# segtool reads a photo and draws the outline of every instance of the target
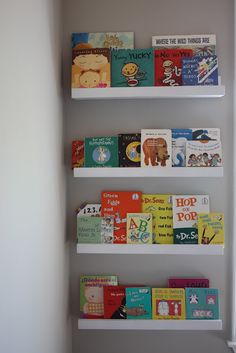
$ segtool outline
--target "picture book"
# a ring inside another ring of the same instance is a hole
[[[218,289],[206,288],[186,288],[186,319],[198,319],[203,320],[201,319],[215,320],[219,319],[219,306]]]
[[[100,217],[101,215],[101,204],[99,204],[83,203],[77,210],[77,217],[84,216],[89,216],[89,217],[93,216]]]
[[[101,242],[105,244],[112,244],[114,239],[114,217],[110,216],[106,216],[108,217],[102,217],[101,220]]]
[[[141,155],[140,147],[141,145],[141,134],[139,133],[134,133],[132,134],[119,134],[118,137],[119,163],[119,167],[140,167]]]
[[[198,216],[198,243],[201,244],[224,244],[224,214],[220,213],[199,213]]]
[[[103,287],[107,285],[111,286],[111,285],[115,286],[118,285],[118,281],[117,276],[108,275],[104,276],[98,275],[84,275],[80,277],[80,314],[81,318],[93,319],[96,318],[101,319],[99,318],[104,318],[104,304]]]
[[[188,57],[192,57],[193,53],[191,49],[158,49],[154,51],[155,78],[155,86],[177,86],[182,85],[182,59]]]
[[[134,49],[134,32],[108,32],[98,33],[86,32],[84,33],[72,33],[72,49],[93,48],[100,48],[121,49]]]
[[[80,49],[72,48],[72,88],[103,88],[110,87],[111,78],[110,71],[110,60],[111,62],[110,53],[110,49],[104,48]]]
[[[187,140],[192,140],[192,133],[191,129],[172,129],[172,167],[186,167],[186,144]]]
[[[173,49],[190,49],[193,51],[193,55],[196,56],[214,55],[216,51],[216,35],[212,34],[201,34],[197,35],[166,35],[152,36],[152,46],[155,48],[162,49],[166,48]]]
[[[197,224],[198,218],[198,213],[209,213],[209,195],[172,195],[173,219],[174,244],[198,244],[198,228]]]
[[[152,315],[151,294],[151,288],[149,287],[127,287],[126,290],[126,303],[127,319],[152,319]]]
[[[105,191],[101,193],[102,208],[101,212],[103,217],[114,216],[114,239],[113,243],[119,243],[123,244],[127,243],[127,234],[126,230],[127,218],[127,213],[141,213],[141,205],[142,193],[138,191]]]
[[[100,217],[95,217],[79,216],[81,217],[77,217],[77,242],[80,243],[87,243],[97,244],[102,242],[101,233],[101,224],[102,218]]]
[[[152,244],[152,214],[150,213],[127,213],[127,243],[130,244]]]
[[[118,167],[118,136],[112,137],[101,137],[85,138],[85,167]]]
[[[153,68],[154,58],[153,49],[151,48],[149,49],[139,49],[113,50],[111,54],[112,56],[112,87],[125,87],[148,86],[154,86],[154,75]]]
[[[80,140],[74,140],[76,141],[72,141],[72,169],[75,168],[83,167],[84,165],[84,141]]]
[[[186,155],[187,167],[221,167],[222,165],[222,155],[221,142],[219,141],[187,141],[186,148]]]
[[[105,286],[104,289],[104,319],[125,319],[127,318],[126,309],[126,286],[123,286],[119,285],[117,286]]]
[[[172,167],[172,152],[171,133],[171,129],[141,129],[141,167]]]
[[[182,81],[183,85],[191,86],[200,85],[218,85],[218,59],[215,55],[213,56],[198,56],[190,58],[183,58],[182,63]]]
[[[152,288],[152,319],[181,319],[181,320],[185,319],[185,290],[182,288]]]
[[[169,278],[168,281],[168,287],[171,288],[184,288],[188,287],[201,288],[209,288],[209,279],[203,278]]]
[[[218,128],[192,128],[192,140],[205,140],[203,141],[214,140],[219,141],[221,140],[220,135],[220,129]]]

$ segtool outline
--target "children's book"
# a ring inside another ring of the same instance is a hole
[[[85,32],[83,33],[72,33],[72,49],[93,48],[100,48],[121,49],[134,49],[134,32],[107,32],[99,33]]]
[[[171,133],[171,129],[141,129],[141,167],[172,167],[172,152]]]
[[[79,216],[81,217],[77,217],[77,239],[78,243],[88,243],[97,244],[102,242],[101,233],[101,224],[102,218],[100,217],[95,217]]]
[[[206,288],[186,288],[186,319],[198,319],[203,320],[201,319],[215,320],[219,319],[219,306],[218,289]]]
[[[187,141],[186,148],[186,155],[187,167],[221,167],[222,165],[222,153],[221,142],[219,141]]]
[[[134,133],[132,134],[120,134],[118,135],[119,157],[119,167],[140,167],[141,155],[140,147],[141,145],[141,134],[139,133]]]
[[[182,59],[188,57],[192,57],[193,53],[191,49],[158,49],[154,51],[155,71],[155,86],[177,86],[182,85]]]
[[[92,319],[96,318],[101,319],[99,318],[104,318],[104,304],[103,287],[107,285],[114,286],[118,285],[118,281],[117,276],[113,276],[109,275],[108,276],[92,275],[84,275],[80,277],[80,314],[81,318],[85,318]]]
[[[198,218],[198,213],[209,213],[209,195],[172,195],[173,217],[174,244],[198,244],[198,228],[197,224]]]
[[[149,287],[127,287],[126,290],[126,305],[127,319],[151,319],[152,317],[151,293],[151,288]]]
[[[112,137],[103,137],[85,138],[85,167],[118,167],[118,136]]]
[[[101,215],[101,204],[95,204],[87,203],[83,203],[77,210],[77,217],[84,216],[93,216],[100,217]]]
[[[152,244],[152,214],[150,213],[127,213],[127,243],[130,244]]]
[[[220,129],[218,128],[192,128],[192,140],[196,141],[201,140],[205,141],[212,140],[220,141],[221,140],[220,135]]]
[[[188,140],[192,140],[192,133],[191,129],[172,129],[172,167],[186,167],[186,143]]]
[[[154,72],[153,68],[154,58],[153,50],[151,47],[150,49],[114,50],[112,52],[112,87],[125,87],[148,86],[154,86]]]
[[[102,217],[101,222],[101,242],[105,244],[112,244],[114,239],[114,217],[110,216],[106,217]]]
[[[209,288],[209,279],[203,278],[169,278],[168,281],[168,287],[171,288],[184,288],[188,287],[201,288]]]
[[[201,244],[224,244],[224,214],[220,213],[199,213],[198,216],[198,243]]]
[[[84,165],[84,141],[80,140],[74,140],[76,141],[72,141],[72,169],[75,168],[83,167]]]
[[[182,288],[175,289],[173,288],[152,288],[152,319],[185,319],[185,290]]]
[[[124,286],[118,285],[120,286],[105,286],[104,289],[104,319],[125,319],[127,318],[126,309],[126,286]]]
[[[141,213],[141,205],[142,193],[138,191],[106,191],[101,193],[102,208],[101,212],[103,217],[114,216],[114,239],[113,243],[119,243],[123,244],[127,243],[127,234],[126,230],[127,218],[127,213]]]
[[[72,48],[72,88],[103,88],[110,87],[111,76],[110,73],[110,49],[104,48],[82,49],[78,49]]]
[[[173,49],[190,49],[193,51],[193,55],[199,56],[214,55],[216,51],[216,35],[212,34],[201,34],[197,35],[166,35],[152,36],[152,46],[157,49],[168,49],[166,48]]]
[[[215,55],[213,56],[198,56],[190,58],[183,58],[182,63],[182,81],[183,85],[191,86],[200,85],[218,85],[218,59]]]

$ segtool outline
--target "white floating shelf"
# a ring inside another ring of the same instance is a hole
[[[78,319],[78,328],[85,330],[195,330],[203,331],[210,330],[222,330],[222,320],[117,320],[95,319]]]
[[[217,98],[225,96],[225,86],[179,86],[177,87],[122,87],[100,88],[94,88],[90,89],[82,88],[73,88],[71,93],[73,99],[85,100],[90,99],[137,99],[148,98],[152,99],[165,98]]]
[[[129,254],[154,254],[177,255],[224,255],[224,245],[206,245],[170,244],[143,244],[145,245],[139,244],[77,244],[77,253],[80,254]]]
[[[132,177],[132,178],[143,177],[197,177],[223,177],[223,167],[169,167],[171,168],[163,167],[146,167],[116,168],[118,167],[110,168],[87,168],[74,168],[74,177],[84,178],[107,177],[112,178],[119,177],[117,178],[123,177],[127,178]]]

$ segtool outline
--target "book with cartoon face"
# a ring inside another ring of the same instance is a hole
[[[186,162],[187,167],[221,167],[222,165],[222,152],[221,143],[222,142],[218,141],[208,140],[210,141],[187,141],[186,146]]]
[[[98,48],[121,49],[134,49],[134,32],[102,32],[98,33],[90,32],[85,32],[81,33],[72,33],[72,47],[74,50],[79,49]]]
[[[198,243],[208,245],[208,244],[212,245],[217,244],[224,244],[224,214],[220,213],[199,213],[198,216]]]
[[[151,288],[149,287],[127,287],[126,290],[126,305],[127,319],[151,319],[152,317],[151,293]]]
[[[163,319],[178,319],[185,320],[185,290],[182,288],[152,288],[152,319],[158,319],[156,320]]]
[[[150,213],[127,213],[127,244],[152,244],[152,214]]]
[[[186,288],[186,318],[191,320],[195,319],[202,320],[204,319],[209,320],[219,320],[219,306],[218,289],[206,288]]]
[[[119,167],[140,167],[141,155],[140,147],[141,145],[141,134],[139,133],[134,133],[132,134],[120,134],[118,135],[119,155]]]
[[[112,137],[103,137],[85,138],[85,167],[118,167],[118,136]]]

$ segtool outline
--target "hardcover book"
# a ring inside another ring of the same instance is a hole
[[[221,167],[222,165],[222,155],[221,142],[219,141],[187,141],[186,148],[186,153],[187,167]]]
[[[171,167],[172,165],[171,161],[172,157],[171,129],[141,129],[141,167]]]
[[[102,210],[101,212],[103,217],[114,216],[114,239],[113,243],[119,243],[123,244],[127,243],[127,234],[126,230],[127,220],[127,213],[141,213],[141,205],[142,193],[138,191],[106,191],[101,193],[102,206]]]
[[[218,59],[215,55],[213,56],[206,56],[198,57],[198,56],[191,58],[183,58],[182,63],[182,81],[183,85],[191,86],[200,85],[218,85]]]
[[[130,244],[152,244],[152,214],[150,213],[127,213],[127,243]]]
[[[77,210],[77,217],[84,216],[93,216],[100,217],[101,215],[101,204],[95,204],[87,203],[83,203]]]
[[[118,136],[112,137],[103,137],[85,138],[85,167],[118,167]]]
[[[127,287],[126,290],[126,303],[127,319],[151,319],[152,317],[151,293],[151,288],[149,287]]]
[[[173,288],[152,288],[152,319],[181,319],[181,320],[185,319],[185,290],[182,288],[175,289]]]
[[[104,304],[103,287],[107,285],[114,286],[118,285],[118,281],[117,276],[110,276],[112,275],[104,276],[88,275],[88,276],[84,275],[80,277],[80,317],[90,319],[99,319],[104,318]]]
[[[220,129],[218,128],[192,128],[192,140],[201,140],[205,141],[212,140],[220,141],[221,140],[220,135]]]
[[[219,308],[218,289],[206,288],[186,288],[186,319],[196,319],[203,320],[201,319],[215,320],[219,319]]]
[[[72,141],[72,169],[75,168],[83,167],[84,165],[84,141],[80,140],[74,140],[76,141]]]
[[[114,217],[110,216],[106,216],[108,217],[102,217],[101,222],[101,242],[105,244],[112,244],[114,239]]]
[[[168,287],[171,288],[184,288],[188,287],[201,288],[209,288],[209,280],[205,278],[169,278],[168,281]]]
[[[173,224],[174,240],[174,244],[198,244],[198,228],[197,224],[198,218],[198,213],[209,213],[209,195],[172,195],[173,217]]]
[[[126,286],[124,286],[118,285],[120,286],[105,286],[104,289],[104,319],[125,319],[127,318],[126,309]]]
[[[150,49],[114,50],[112,52],[112,87],[125,87],[148,86],[154,86],[154,74],[153,65],[154,59],[153,50],[151,47]]]
[[[140,149],[141,143],[141,134],[139,133],[136,133],[132,134],[120,134],[118,135],[119,157],[119,167],[140,167],[141,157],[141,153]]]
[[[220,213],[199,213],[198,216],[198,243],[201,244],[224,244],[224,214]]]
[[[172,167],[186,167],[186,143],[188,140],[192,140],[192,133],[191,129],[172,129]]]
[[[93,244],[97,244],[102,242],[101,235],[101,222],[102,218],[100,217],[95,217],[79,216],[81,217],[77,217],[77,242],[80,243],[87,244],[91,243]]]
[[[99,33],[85,32],[83,33],[72,33],[72,49],[94,48],[100,48],[121,49],[134,49],[134,32],[105,32]]]

